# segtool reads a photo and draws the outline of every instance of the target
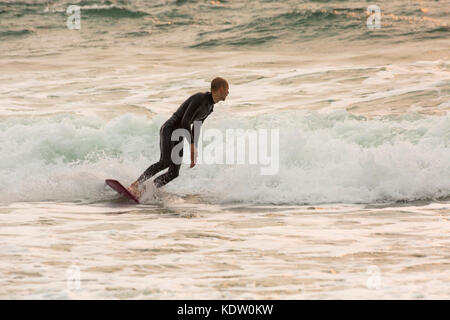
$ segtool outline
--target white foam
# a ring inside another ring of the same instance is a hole
[[[364,202],[426,199],[450,196],[449,139],[450,116],[424,116],[412,113],[401,117],[386,117],[369,120],[363,117],[354,117],[342,109],[329,113],[305,112],[280,112],[276,115],[263,115],[249,119],[238,117],[226,119],[215,117],[205,123],[202,130],[213,128],[223,130],[231,128],[255,129],[260,128],[280,128],[280,161],[278,175],[262,176],[258,165],[213,165],[199,164],[192,169],[183,164],[178,178],[165,187],[166,191],[180,195],[199,194],[207,201],[220,203],[237,201],[266,204],[290,204],[344,202]],[[159,129],[163,120],[160,116],[151,121],[129,114],[107,121],[91,117],[55,117],[28,119],[11,119],[0,122],[0,198],[0,202],[58,200],[63,201],[74,201],[78,200],[97,201],[114,198],[116,193],[104,186],[104,178],[115,178],[126,184],[133,182],[148,166],[159,159]]]

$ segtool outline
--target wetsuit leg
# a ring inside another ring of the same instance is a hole
[[[157,173],[167,168],[172,164],[171,157],[171,152],[173,145],[173,141],[171,141],[171,136],[174,129],[173,120],[170,119],[164,123],[160,130],[160,151],[161,153],[160,160],[147,168],[137,180],[140,184],[141,183],[153,176]]]
[[[177,164],[171,161],[170,165],[169,166],[169,170],[165,173],[161,175],[154,179],[154,183],[157,188],[161,187],[177,177],[178,177],[181,165],[182,164]],[[172,141],[172,148],[179,143],[183,143],[183,137],[180,137],[178,141]],[[179,153],[179,154],[182,160],[183,154],[183,148],[182,148]]]

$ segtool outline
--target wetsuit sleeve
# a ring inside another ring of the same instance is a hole
[[[200,129],[203,123],[204,119],[202,120],[194,121],[193,125],[192,123],[191,138],[191,143],[194,143],[196,148],[197,148],[200,133]]]
[[[195,116],[195,114],[202,101],[200,97],[193,97],[186,109],[181,121],[181,126],[184,130],[185,129],[191,133],[191,136],[190,143],[194,142],[193,130],[191,130],[191,123],[192,123]]]

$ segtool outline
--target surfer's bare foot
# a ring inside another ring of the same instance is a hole
[[[127,188],[129,192],[130,192],[138,198],[141,196],[142,192],[142,191],[138,190],[140,189],[140,186],[138,182],[137,181],[132,184],[131,184],[129,188]]]
[[[127,188],[129,191],[139,199],[146,190],[146,186],[143,183],[141,184],[136,181],[132,184],[131,184],[129,188]]]

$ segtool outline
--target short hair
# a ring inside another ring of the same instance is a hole
[[[224,79],[220,77],[215,77],[211,82],[211,91],[214,91],[222,87],[228,87],[228,82]]]

